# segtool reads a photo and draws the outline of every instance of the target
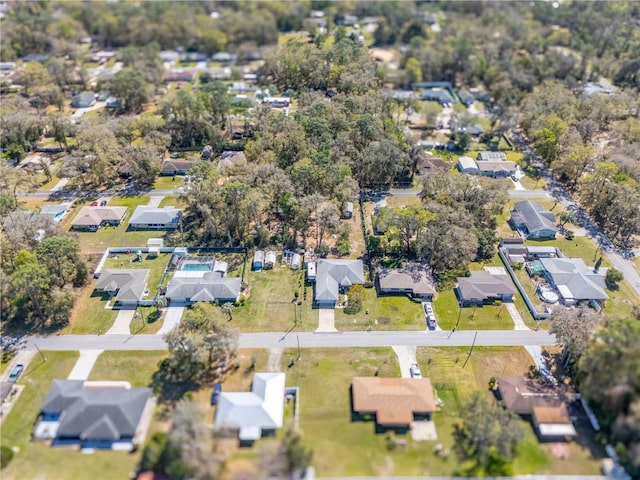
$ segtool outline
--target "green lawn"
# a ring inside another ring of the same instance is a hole
[[[440,327],[445,330],[449,330],[453,328],[460,317],[457,329],[474,330],[490,330],[494,329],[513,330],[514,326],[511,318],[504,305],[500,306],[466,307],[460,309],[458,305],[458,301],[454,291],[452,289],[439,292],[433,303],[434,310]]]
[[[519,179],[522,186],[528,190],[545,189],[547,188],[545,181],[539,178],[533,178],[527,175]]]
[[[157,370],[157,363],[167,356],[167,352],[149,351],[106,351],[99,356],[92,370],[88,380],[103,381],[127,381],[131,383],[132,388],[143,387],[149,387],[153,373]]]
[[[64,334],[98,334],[105,333],[113,324],[117,316],[117,310],[107,309],[104,308],[109,298],[108,294],[99,293],[92,291],[96,282],[92,281],[81,292],[73,308],[68,326],[59,333]]]
[[[422,330],[426,329],[425,316],[420,301],[411,300],[408,296],[377,296],[375,287],[364,289],[365,294],[362,311],[356,315],[345,314],[343,309],[339,308],[335,310],[335,324],[337,329],[342,331],[365,330],[370,324],[374,330]],[[366,315],[366,310],[370,311]]]
[[[183,186],[184,182],[184,176],[168,176],[164,175],[162,176],[158,176],[154,182],[153,189],[160,190],[173,189],[178,188]]]
[[[162,199],[159,205],[160,207],[171,206],[179,208],[187,208],[188,204],[185,197],[167,196]]]

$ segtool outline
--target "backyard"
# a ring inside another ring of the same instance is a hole
[[[137,255],[133,251],[130,253],[119,253],[111,254],[106,260],[101,270],[112,269],[149,269],[149,275],[147,285],[149,292],[146,299],[153,299],[157,291],[157,288],[161,281],[165,271],[173,254],[169,253],[161,253],[156,257],[150,256],[146,253],[142,253],[142,261],[135,261]]]

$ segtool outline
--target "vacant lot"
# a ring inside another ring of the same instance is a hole
[[[184,183],[184,176],[164,176],[158,176],[154,182],[153,189],[159,190],[163,190],[174,189],[182,187]]]
[[[98,358],[92,370],[88,380],[99,381],[127,381],[131,383],[132,388],[145,387],[150,386],[152,375],[157,369],[158,362],[167,357],[167,352],[149,351],[105,351]]]
[[[71,313],[68,326],[61,331],[62,334],[98,334],[105,333],[113,324],[117,316],[117,310],[107,309],[104,308],[109,300],[109,294],[94,292],[95,280],[91,279],[88,285],[82,289]]]

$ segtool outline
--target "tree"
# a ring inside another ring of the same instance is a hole
[[[116,74],[109,84],[109,88],[114,96],[122,100],[121,112],[126,113],[141,113],[143,104],[147,102],[149,97],[148,85],[145,79],[138,71],[127,69],[123,69]]]
[[[567,210],[564,210],[557,215],[557,217],[559,221],[558,225],[562,230],[566,224],[569,223],[576,224],[577,220],[575,214],[571,211]]]
[[[38,326],[44,326],[47,319],[47,301],[48,295],[53,279],[46,268],[34,261],[31,261],[19,266],[12,274],[10,278],[10,284],[14,293],[13,301],[14,305],[18,308],[20,317],[26,320],[31,320],[34,316],[37,321]]]
[[[167,307],[168,303],[167,299],[165,296],[161,295],[157,295],[154,299],[153,301],[153,305],[156,309],[156,314],[159,314],[161,309]]]
[[[84,273],[84,278],[77,279],[80,286],[86,281],[86,266],[83,270],[79,265],[82,261],[79,255],[80,251],[80,247],[76,241],[68,237],[58,236],[52,236],[43,239],[38,245],[36,250],[37,258],[40,263],[48,268],[52,279],[60,288],[70,282],[75,282],[78,274]]]
[[[362,311],[363,306],[364,294],[364,287],[361,285],[354,285],[349,288],[347,292],[348,304],[344,311],[347,314],[356,314]]]
[[[516,415],[493,402],[489,402],[478,392],[473,392],[459,412],[460,421],[454,424],[453,434],[454,442],[454,448],[459,459],[463,464],[466,474],[472,476],[510,476],[512,472],[511,462],[515,456],[517,445],[524,435],[520,420]]]
[[[221,310],[224,314],[229,316],[229,321],[233,320],[232,314],[234,306],[233,304],[229,302],[225,302],[225,303],[221,305]]]
[[[534,146],[537,153],[551,165],[558,157],[560,152],[560,143],[568,129],[568,124],[554,113],[548,117],[546,126],[534,133]]]
[[[396,208],[391,211],[389,216],[384,223],[386,228],[393,227],[397,228],[398,233],[403,243],[405,252],[412,253],[412,243],[418,235],[422,233],[434,216],[421,205],[411,205],[403,208]]]
[[[409,57],[405,64],[405,70],[408,76],[408,83],[411,85],[417,83],[422,82],[422,70],[419,61],[413,57]]]
[[[566,367],[577,362],[586,350],[593,332],[599,323],[599,316],[587,308],[579,308],[569,309],[562,307],[558,307],[553,310],[550,320],[551,324],[550,332],[556,335],[557,343],[563,347],[563,363]]]
[[[290,426],[286,427],[280,444],[275,453],[269,456],[265,459],[267,475],[270,477],[287,478],[303,478],[311,462],[313,455],[313,451],[304,445],[301,435]]]
[[[336,232],[339,222],[339,211],[335,204],[331,203],[327,203],[319,208],[316,215],[316,248],[319,248],[322,244],[323,239],[326,232],[331,233]]]
[[[605,279],[606,284],[609,289],[613,290],[618,288],[618,284],[622,281],[624,277],[622,272],[612,267],[606,270]]]

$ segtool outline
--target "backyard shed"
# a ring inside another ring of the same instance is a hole
[[[298,270],[300,267],[301,262],[301,258],[300,254],[297,254],[297,253],[293,255],[291,262],[291,269],[296,270]]]
[[[353,214],[353,211],[354,207],[353,202],[346,202],[344,206],[342,214],[343,218],[344,219],[348,219],[352,218]]]
[[[271,250],[266,252],[264,262],[264,268],[266,269],[270,269],[274,268],[275,265],[277,260],[277,255],[276,251]]]
[[[255,271],[260,271],[263,269],[264,265],[264,257],[265,259],[264,251],[260,250],[257,250],[254,254],[252,265],[252,269]]]

